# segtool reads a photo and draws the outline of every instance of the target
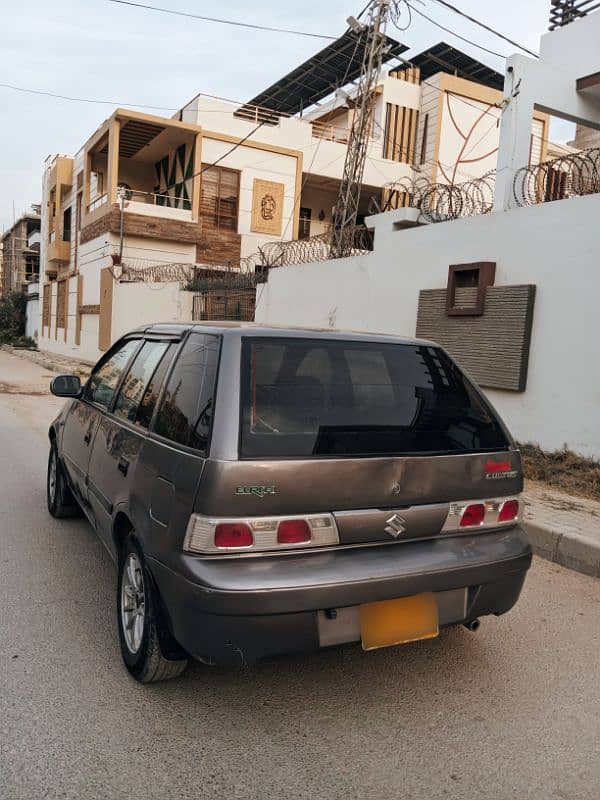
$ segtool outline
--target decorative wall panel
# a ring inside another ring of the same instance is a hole
[[[157,185],[154,191],[157,196],[156,201],[158,205],[191,210],[192,206],[193,177],[194,165],[194,145],[181,144],[173,153],[168,154],[155,165]]]
[[[418,337],[433,340],[445,348],[474,379],[477,383],[484,387],[521,392],[525,391],[526,385],[535,294],[535,285],[517,285],[513,286],[492,286],[486,289],[484,313],[480,316],[448,316],[446,310],[446,289],[424,290],[420,292],[416,333]],[[476,300],[477,288],[456,288],[456,302],[468,306]]]
[[[277,236],[281,235],[283,218],[284,184],[259,179],[255,179],[253,183],[253,196],[251,230],[255,232]]]

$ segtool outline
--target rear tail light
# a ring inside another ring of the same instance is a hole
[[[251,547],[254,542],[253,534],[251,529],[246,523],[221,523],[216,526],[214,534],[214,545],[218,548],[244,548]]]
[[[307,521],[299,518],[294,520],[285,520],[279,523],[277,534],[277,540],[279,544],[297,544],[311,542],[311,529]]]
[[[484,500],[468,501],[452,503],[442,530],[442,534],[471,529],[483,530],[514,525],[519,521],[520,507],[518,498],[514,497]]]
[[[472,504],[467,506],[464,510],[460,520],[460,527],[465,527],[478,526],[484,524],[486,513],[486,506],[482,503],[477,504]]]
[[[311,515],[304,517],[274,517],[223,519],[210,518],[200,514],[192,514],[189,521],[183,545],[185,551],[198,554],[217,554],[241,552],[249,553],[287,550],[310,547],[321,547],[339,544],[339,536],[333,516],[329,514]]]
[[[507,522],[516,520],[518,518],[519,508],[519,502],[515,499],[504,501],[498,515],[498,522]]]

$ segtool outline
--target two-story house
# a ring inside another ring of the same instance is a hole
[[[46,163],[43,182],[42,237],[41,348],[93,360],[108,347],[118,333],[134,324],[189,315],[191,306],[179,296],[138,294],[133,302],[112,302],[123,264],[131,271],[152,267],[152,281],[172,280],[174,264],[205,270],[227,267],[251,269],[262,264],[261,249],[269,242],[297,240],[327,232],[342,176],[355,93],[363,59],[351,31],[245,104],[199,94],[170,119],[119,108],[89,137],[75,157],[55,156]],[[387,59],[401,61],[382,75],[374,97],[374,122],[369,137],[360,206],[360,219],[368,214],[371,197],[380,198],[390,184],[426,171],[436,180],[454,180],[491,168],[497,144],[502,75],[443,42],[405,62],[401,56],[408,48],[390,38]],[[533,159],[542,155],[546,136],[543,118],[535,121]]]

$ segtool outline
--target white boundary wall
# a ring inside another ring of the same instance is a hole
[[[375,252],[361,257],[274,269],[257,300],[256,321],[277,324],[363,330],[415,336],[419,290],[446,287],[449,264],[483,261],[496,261],[496,285],[533,284],[537,286],[526,392],[520,393],[487,389],[488,396],[519,441],[539,443],[546,450],[566,447],[584,455],[600,458],[600,316],[597,311],[600,294],[600,228],[600,195],[593,195],[405,230],[395,230],[393,224],[404,212],[392,212],[371,218],[368,225],[375,227]]]

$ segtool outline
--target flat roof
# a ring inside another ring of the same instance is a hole
[[[361,75],[366,42],[366,38],[349,29],[340,37],[243,105],[235,114],[242,116],[250,113],[250,107],[257,106],[286,114],[294,114],[299,113],[343,86],[353,81]],[[410,48],[387,35],[386,39],[387,45],[383,59],[384,64]]]
[[[421,80],[426,80],[439,72],[443,72],[476,82],[502,92],[504,85],[504,75],[458,49],[442,41],[415,56],[411,56],[410,60],[411,64],[420,68]],[[395,73],[409,69],[411,65],[405,64],[391,71]]]

